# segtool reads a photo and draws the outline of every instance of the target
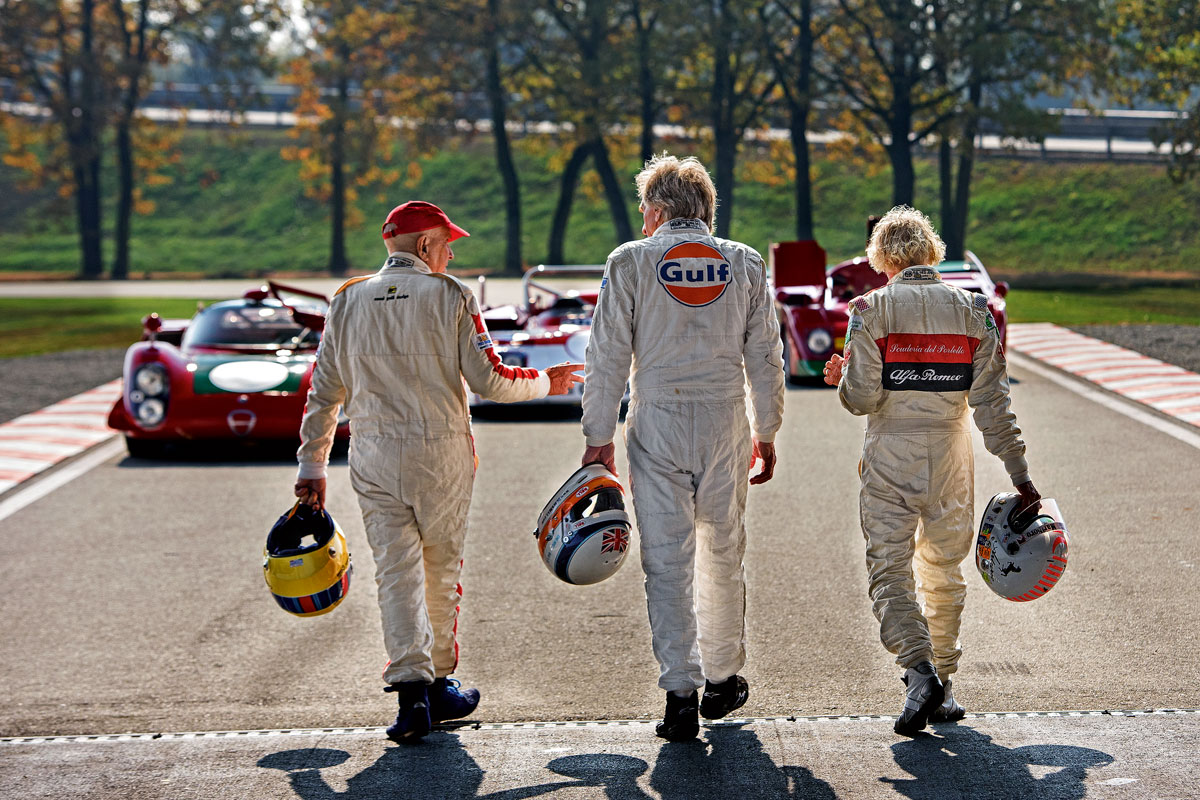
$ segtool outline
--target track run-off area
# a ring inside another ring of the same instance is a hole
[[[1200,433],[1190,422],[1023,354],[1014,325],[1010,364],[1014,402],[1037,488],[1059,502],[1071,533],[1070,566],[1055,590],[1035,603],[1012,604],[992,594],[968,562],[968,595],[955,693],[972,714],[909,741],[890,731],[903,688],[870,615],[855,477],[864,421],[843,411],[831,389],[789,386],[775,480],[750,492],[747,526],[749,701],[737,719],[707,725],[697,743],[667,746],[652,735],[661,708],[636,551],[615,578],[589,588],[560,584],[540,565],[531,531],[545,499],[575,467],[584,447],[577,419],[513,413],[475,420],[480,465],[470,517],[457,675],[484,697],[470,724],[442,727],[416,748],[391,745],[380,733],[395,711],[379,677],[384,661],[370,554],[344,460],[331,466],[329,506],[346,535],[356,565],[350,594],[334,613],[314,619],[288,618],[271,600],[261,577],[261,545],[273,520],[288,507],[295,468],[287,453],[219,452],[165,461],[130,459],[112,441],[63,459],[0,495],[0,538],[8,555],[0,664],[9,701],[0,710],[0,797],[44,798],[693,797],[1200,797],[1199,592]],[[976,437],[976,509],[1008,486],[1003,468]]]

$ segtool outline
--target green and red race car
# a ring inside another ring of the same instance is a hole
[[[169,443],[189,440],[226,441],[267,440],[296,441],[329,301],[322,295],[271,282],[245,293],[242,298],[214,303],[199,310],[191,320],[162,320],[156,313],[145,317],[143,339],[129,347],[124,361],[122,394],[109,413],[108,426],[124,433],[129,453],[137,458],[161,456]],[[350,433],[344,417],[338,427],[338,439],[345,442]]]

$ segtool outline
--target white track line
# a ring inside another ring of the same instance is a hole
[[[77,460],[50,474],[45,479],[18,491],[10,497],[0,502],[0,522],[23,508],[125,451],[123,439],[115,438],[88,451]]]
[[[1083,397],[1155,429],[1194,447],[1200,449],[1200,435],[1182,428],[1132,404],[1133,401],[1122,401],[1119,396],[1108,393],[1058,370],[1044,365],[1035,359],[1014,350],[1009,353],[1009,359],[1019,366],[1051,381]]]
[[[9,745],[78,743],[101,743],[141,741],[170,741],[219,738],[251,738],[277,736],[383,735],[385,727],[345,727],[341,728],[291,729],[274,729],[84,735],[8,737],[0,738],[0,746]],[[1200,714],[1200,709],[1166,709],[1105,710],[1082,710],[968,713],[966,719],[1019,719],[1116,717],[1133,718],[1148,716],[1180,716]],[[616,720],[479,723],[464,722],[436,725],[435,729],[453,731],[462,729],[492,731],[533,730],[561,728],[640,727],[656,724],[656,720]],[[703,727],[712,728],[788,722],[809,722],[894,721],[895,715],[801,715],[747,718],[731,718],[704,722]]]

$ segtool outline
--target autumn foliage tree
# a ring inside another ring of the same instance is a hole
[[[1169,146],[1168,171],[1173,180],[1181,182],[1200,172],[1200,3],[1172,0],[1117,0],[1112,6],[1108,24],[1118,48],[1116,52],[1116,68],[1110,73],[1111,84],[1123,99],[1143,98],[1181,112],[1175,120],[1167,122],[1155,131],[1156,144]]]
[[[403,177],[411,184],[420,179],[419,155],[432,151],[451,136],[458,115],[451,77],[462,73],[456,63],[465,56],[461,44],[428,32],[430,10],[420,3],[386,0],[363,4],[342,0],[311,0],[305,10],[311,29],[302,53],[290,61],[286,81],[299,87],[296,109],[299,121],[289,134],[299,143],[283,149],[284,158],[298,162],[308,195],[329,204],[331,229],[328,269],[333,275],[344,275],[349,266],[345,246],[345,227],[362,222],[355,202],[364,186],[390,186]]]
[[[109,84],[103,52],[103,21],[95,0],[0,0],[0,76],[12,81],[22,99],[45,110],[47,122],[3,116],[10,151],[3,158],[10,165],[23,167],[37,179],[58,182],[62,195],[73,196],[81,254],[80,277],[95,279],[103,274],[101,168],[109,109]]]

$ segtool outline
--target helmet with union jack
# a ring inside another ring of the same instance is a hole
[[[1068,560],[1069,535],[1057,504],[1054,499],[1042,499],[1037,515],[1022,515],[1021,496],[1013,491],[996,495],[990,500],[981,520],[976,549],[976,565],[988,586],[1000,596],[1012,601],[1021,602],[1037,599],[1054,587],[1065,571]]]
[[[352,569],[350,555],[343,535],[332,516],[325,509],[318,510],[298,501],[291,509],[280,517],[269,532],[264,550],[263,566],[264,578],[277,604],[288,612],[301,617],[312,617],[328,613],[340,603],[348,591]]]
[[[557,577],[567,583],[580,585],[597,583],[613,575],[624,561],[631,540],[631,524],[623,503],[623,488],[614,475],[601,464],[589,464],[576,471],[561,487],[542,511],[535,531],[540,555],[546,567]]]

